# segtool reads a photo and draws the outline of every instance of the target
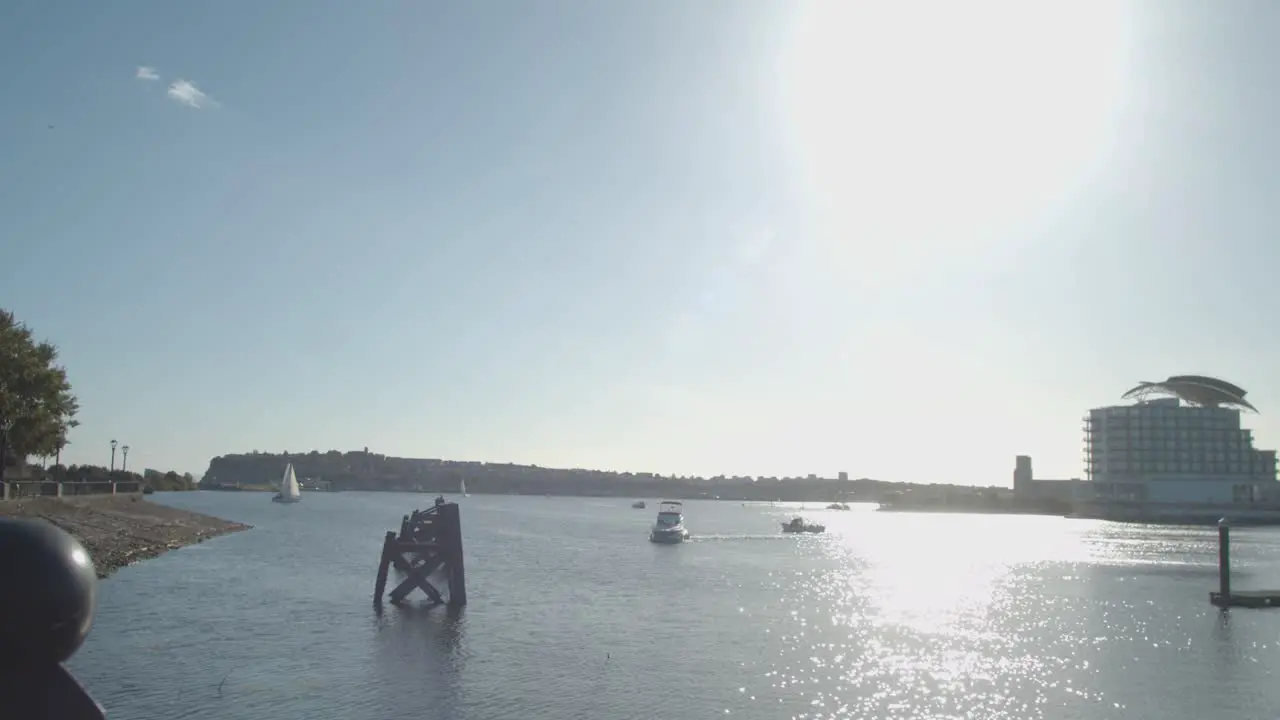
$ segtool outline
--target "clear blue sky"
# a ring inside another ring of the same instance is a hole
[[[389,454],[680,473],[864,475],[898,480],[1009,484],[1015,453],[1033,454],[1039,477],[1081,475],[1081,417],[1137,382],[1177,373],[1210,373],[1244,386],[1263,414],[1251,420],[1264,447],[1280,446],[1280,290],[1276,225],[1280,4],[1193,2],[936,3],[928,13],[896,3],[842,1],[348,2],[311,0],[94,3],[13,0],[0,7],[0,301],[60,348],[84,408],[64,461],[107,463],[109,438],[132,445],[131,466],[202,471],[213,454],[362,447]]]

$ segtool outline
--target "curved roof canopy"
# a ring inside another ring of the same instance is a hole
[[[1121,398],[1141,401],[1152,395],[1175,397],[1189,404],[1207,407],[1225,406],[1259,412],[1245,399],[1246,391],[1236,385],[1211,377],[1195,375],[1176,375],[1159,382],[1143,382],[1125,393]]]

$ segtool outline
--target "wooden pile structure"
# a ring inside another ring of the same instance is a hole
[[[432,603],[458,607],[466,604],[465,574],[458,504],[437,498],[435,505],[427,510],[415,510],[412,514],[404,516],[399,533],[387,531],[375,584],[374,603],[380,605],[384,595],[389,569],[394,566],[405,578],[390,592],[388,599],[395,604],[402,604],[415,588],[421,589]],[[444,577],[444,588],[438,588],[429,578],[438,571]]]

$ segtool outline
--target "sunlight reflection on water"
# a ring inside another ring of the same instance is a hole
[[[1212,535],[1198,529],[1141,528],[1034,517],[851,514],[827,519],[829,536],[816,544],[835,565],[806,583],[781,584],[789,593],[791,629],[778,635],[785,645],[784,659],[764,674],[770,690],[805,696],[809,707],[792,718],[898,717],[903,718],[979,717],[983,718],[1118,717],[1132,712],[1133,694],[1116,692],[1105,667],[1141,658],[1149,678],[1168,672],[1159,685],[1176,684],[1177,671],[1159,665],[1158,655],[1193,650],[1198,628],[1177,625],[1184,615],[1160,615],[1159,592],[1147,597],[1140,590],[1152,581],[1205,581],[1187,588],[1176,604],[1187,617],[1210,617],[1204,598],[1214,576]],[[1186,706],[1170,702],[1165,709],[1179,717]],[[1144,678],[1129,676],[1140,687]]]

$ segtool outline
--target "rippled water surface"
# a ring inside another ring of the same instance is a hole
[[[257,493],[190,493],[163,496],[160,501],[252,524],[256,529],[177,551],[122,571],[103,583],[95,630],[71,666],[113,718],[150,718],[539,720],[672,717],[807,718],[1162,718],[1186,720],[1280,718],[1280,611],[1233,611],[1227,620],[1206,603],[1216,581],[1216,536],[1211,529],[1159,528],[1029,517],[918,515],[808,510],[803,514],[828,526],[826,536],[782,536],[777,525],[797,508],[705,502],[685,504],[692,543],[658,547],[645,541],[654,510],[632,510],[627,500],[474,496],[462,499],[470,605],[461,613],[389,610],[377,619],[370,601],[382,534],[429,497],[374,493],[307,494],[299,505],[280,505]],[[1236,531],[1237,587],[1280,587],[1280,532]]]

